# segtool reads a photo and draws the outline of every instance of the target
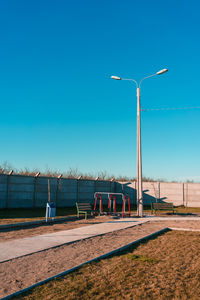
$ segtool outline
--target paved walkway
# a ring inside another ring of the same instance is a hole
[[[150,221],[200,221],[200,216],[195,217],[191,216],[188,217],[184,216],[176,216],[170,217],[162,216],[164,217],[151,216],[147,216],[143,218],[140,219],[145,220],[143,219]]]
[[[0,263],[9,260],[41,251],[73,242],[92,237],[123,229],[145,223],[151,221],[184,221],[188,220],[193,221],[197,220],[200,221],[200,217],[163,217],[148,216],[139,219],[137,218],[126,218],[117,220],[113,219],[114,220],[104,223],[96,224],[63,231],[59,231],[54,233],[45,234],[37,236],[29,237],[0,243]]]
[[[44,250],[84,239],[100,235],[134,226],[145,223],[149,221],[145,219],[135,219],[125,218],[120,220],[114,220],[109,222],[87,226],[77,228],[69,230],[62,231],[30,237],[0,243],[0,262],[3,262],[12,259],[27,255]]]

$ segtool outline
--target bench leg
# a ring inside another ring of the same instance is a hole
[[[87,219],[87,211],[85,214],[85,219]]]

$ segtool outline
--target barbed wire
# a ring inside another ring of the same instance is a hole
[[[147,112],[148,111],[162,111],[177,110],[185,110],[196,109],[200,109],[200,106],[195,106],[197,107],[184,107],[180,108],[182,107],[178,108],[179,107],[175,108],[176,107],[172,108],[150,108],[144,109],[146,108],[141,108],[141,111]]]

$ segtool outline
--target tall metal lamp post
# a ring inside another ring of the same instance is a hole
[[[140,115],[141,111],[140,104],[140,90],[141,84],[143,80],[157,75],[160,75],[167,72],[169,70],[167,69],[162,69],[156,73],[146,77],[140,80],[139,85],[136,80],[123,78],[116,76],[111,76],[112,79],[119,80],[124,80],[131,81],[135,83],[137,88],[137,214],[139,217],[143,217],[143,201],[142,182],[142,164],[141,145],[141,119]]]

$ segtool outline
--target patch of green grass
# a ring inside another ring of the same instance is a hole
[[[128,254],[127,257],[128,258],[132,260],[133,262],[134,260],[139,261],[151,263],[155,263],[159,262],[157,259],[148,257],[149,256],[144,255]]]

